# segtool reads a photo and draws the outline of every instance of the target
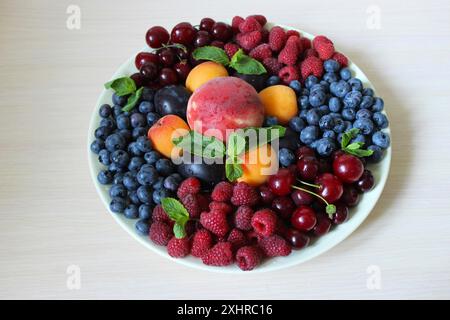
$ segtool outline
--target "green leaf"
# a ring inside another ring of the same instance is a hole
[[[144,87],[142,87],[128,97],[127,103],[122,109],[122,111],[126,112],[130,112],[136,105],[140,100],[142,94],[143,88]]]
[[[232,182],[235,181],[243,175],[243,172],[241,164],[231,162],[227,161],[225,165],[225,171],[227,179]]]
[[[225,145],[221,141],[214,137],[208,137],[201,134],[195,131],[191,130],[188,134],[180,137],[174,138],[172,141],[175,145],[187,152],[206,158],[216,158],[225,156]]]
[[[239,49],[233,56],[230,63],[230,67],[234,68],[238,72],[242,74],[257,75],[263,74],[267,72],[264,66],[257,60],[245,55],[242,49]]]
[[[203,46],[205,47],[200,47],[194,50],[193,54],[192,54],[194,59],[199,60],[209,60],[223,65],[226,66],[229,64],[229,59],[226,53],[223,49],[213,46]]]
[[[239,133],[235,132],[234,132],[229,135],[227,143],[227,153],[228,157],[234,159],[238,156],[245,150],[246,144],[245,138]]]
[[[364,144],[364,142],[355,142],[350,144],[345,147],[346,150],[356,150],[361,148]]]
[[[344,149],[344,151],[350,154],[354,155],[358,157],[367,157],[372,155],[373,154],[373,150],[368,150],[360,149],[352,150]]]
[[[185,207],[178,200],[174,198],[168,197],[161,199],[161,203],[164,210],[166,212],[170,219],[174,221],[182,224],[187,222],[189,218],[189,214]]]
[[[186,235],[185,226],[185,222],[184,224],[182,223],[176,222],[174,225],[173,230],[175,237],[179,239],[184,238]]]
[[[255,127],[249,127],[245,129],[244,128],[244,133],[248,135],[250,130],[255,130],[255,132],[257,139],[258,140],[256,145],[250,145],[248,141],[247,142],[247,150],[251,149],[257,146],[261,146],[265,144],[269,143],[284,136],[286,131],[286,128],[280,125],[273,125],[275,126],[267,127],[261,127],[263,128]]]
[[[129,77],[121,77],[108,82],[104,85],[106,89],[113,89],[118,96],[122,96],[134,93],[136,90],[136,86],[134,81]]]
[[[344,133],[342,137],[341,143],[341,147],[342,149],[346,148],[349,142],[354,138],[355,138],[358,133],[359,133],[359,129],[355,128],[352,128]]]

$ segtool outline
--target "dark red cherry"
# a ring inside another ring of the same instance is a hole
[[[231,38],[233,34],[231,27],[231,26],[223,22],[216,22],[213,26],[211,32],[211,33],[215,39],[221,41],[226,42],[231,39]]]
[[[211,43],[211,38],[210,34],[206,31],[198,31],[195,39],[194,40],[194,46],[197,47],[201,47],[206,46]]]
[[[153,63],[152,62],[148,62],[144,64],[143,64],[140,69],[140,73],[145,80],[151,80],[155,79],[158,74],[158,70],[157,66]]]
[[[160,62],[159,57],[157,54],[146,52],[141,52],[137,54],[135,60],[135,65],[138,70],[140,70],[141,67],[144,63],[151,62],[158,66]]]
[[[268,185],[271,190],[275,195],[282,196],[287,195],[291,192],[292,188],[291,187],[295,181],[295,178],[293,174],[287,169],[284,168],[279,170],[276,174],[269,177],[268,181]]]
[[[296,189],[291,193],[291,197],[294,202],[296,206],[307,205],[311,204],[314,200],[314,196],[304,191]]]
[[[341,199],[348,207],[352,207],[356,206],[359,203],[360,197],[359,193],[357,189],[354,185],[346,185],[345,184],[343,193]]]
[[[315,179],[319,171],[319,164],[318,160],[314,157],[310,156],[302,156],[297,162],[297,170],[298,174],[301,179],[311,181]]]
[[[362,175],[356,183],[356,185],[357,189],[361,192],[365,192],[369,191],[373,188],[374,184],[374,178],[370,170],[364,170],[363,174]]]
[[[347,183],[352,183],[357,181],[362,176],[364,169],[363,163],[356,156],[348,154],[344,154],[335,158],[333,162],[333,172],[342,182]]]
[[[215,22],[213,19],[206,17],[200,21],[200,30],[203,30],[209,32],[211,31]]]
[[[163,66],[168,67],[172,66],[175,62],[175,55],[171,48],[164,48],[158,52],[158,55]]]
[[[301,249],[309,245],[310,240],[309,236],[308,236],[302,232],[299,231],[294,229],[288,229],[285,235],[285,239],[289,242],[293,249]]]
[[[304,146],[302,146],[296,150],[295,154],[297,158],[297,160],[301,159],[302,157],[307,156],[315,157],[315,153],[314,150],[308,147]]]
[[[147,31],[146,36],[146,41],[148,45],[152,48],[159,48],[168,43],[169,39],[169,35],[168,31],[164,28],[160,26],[154,26]]]
[[[271,190],[267,185],[262,185],[259,187],[259,191],[260,197],[261,199],[264,204],[271,204],[275,197],[275,196]]]
[[[342,196],[343,192],[343,185],[337,177],[330,173],[323,173],[317,177],[315,183],[320,186],[317,192],[330,203],[334,203]]]
[[[307,206],[299,206],[293,213],[291,217],[291,222],[292,226],[298,230],[303,231],[308,231],[312,229],[316,224],[317,220],[316,215],[314,211],[311,207]]]
[[[332,222],[331,221],[326,215],[317,215],[317,222],[313,229],[312,230],[315,236],[321,236],[325,234],[330,230]]]
[[[168,68],[163,68],[160,72],[159,76],[159,80],[160,84],[164,86],[168,85],[172,85],[177,83],[178,81],[177,73],[172,69]]]
[[[131,75],[130,78],[134,81],[137,88],[138,88],[142,87],[145,83],[146,82],[143,76],[138,72]]]
[[[279,213],[282,218],[285,219],[289,218],[294,210],[295,209],[295,205],[292,199],[286,196],[282,196],[284,197],[278,197],[273,200],[272,205],[272,209],[278,213]]]
[[[341,203],[337,203],[336,206],[336,211],[332,216],[332,220],[334,224],[340,224],[348,220],[349,213],[348,208],[348,207]]]
[[[181,22],[174,27],[171,32],[171,39],[172,43],[177,43],[185,45],[189,45],[192,44],[197,32],[190,23],[186,22]]]
[[[186,80],[187,77],[191,69],[190,65],[186,62],[178,62],[173,67],[177,74],[179,80],[182,81]]]

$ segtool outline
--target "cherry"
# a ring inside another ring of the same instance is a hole
[[[308,147],[304,146],[303,146],[298,149],[297,149],[295,153],[297,160],[300,160],[302,157],[307,156],[315,157],[315,153],[314,150]]]
[[[336,204],[336,211],[332,216],[332,220],[334,224],[340,224],[348,220],[348,207],[341,203],[337,203],[339,204]]]
[[[291,187],[295,180],[295,178],[293,174],[287,169],[284,168],[279,170],[276,174],[269,177],[268,181],[268,185],[272,192],[276,195],[280,196],[284,196],[290,193],[291,191]]]
[[[175,55],[181,60],[187,60],[189,57],[189,49],[184,48],[174,47],[172,49]]]
[[[278,197],[273,200],[272,205],[272,209],[278,213],[279,213],[282,218],[285,219],[289,218],[295,208],[294,202],[288,197],[286,196],[282,196],[284,197]]]
[[[159,65],[160,62],[159,57],[158,55],[154,53],[145,52],[141,52],[137,54],[135,60],[135,65],[138,70],[139,70],[144,63],[151,62],[157,65]]]
[[[223,22],[216,22],[213,26],[211,32],[214,38],[218,40],[226,42],[231,39],[231,38],[233,34],[231,27],[231,26]]]
[[[143,76],[139,73],[135,73],[130,76],[130,77],[135,83],[136,87],[139,88],[143,86],[145,82],[145,80]]]
[[[148,80],[152,80],[155,79],[158,73],[158,69],[156,65],[152,62],[148,62],[144,64],[143,64],[140,69],[140,73],[144,79]]]
[[[347,154],[342,150],[337,150],[333,152],[331,158],[334,162],[334,160],[342,155],[343,155]]]
[[[194,46],[197,47],[202,47],[207,45],[211,42],[211,38],[210,34],[206,31],[198,31],[195,39],[194,40]]]
[[[317,218],[317,222],[313,229],[312,230],[315,236],[321,236],[327,233],[330,229],[332,224],[330,220],[327,216],[323,215],[318,215]]]
[[[353,185],[346,185],[345,187],[344,185],[344,190],[341,199],[348,207],[352,207],[356,206],[359,202],[360,198],[358,191],[358,189]]]
[[[193,41],[195,37],[196,33],[196,31],[190,23],[186,22],[182,22],[180,23],[179,23],[172,29],[171,34],[171,40],[173,43],[177,43],[185,45],[190,45]]]
[[[160,26],[154,26],[147,31],[146,36],[146,41],[148,45],[152,48],[159,48],[168,43],[170,37],[168,31],[164,28]]]
[[[178,76],[178,78],[182,81],[186,80],[187,77],[191,69],[190,65],[186,62],[178,62],[173,67]]]
[[[259,191],[260,197],[261,199],[264,204],[271,204],[275,197],[270,188],[266,185],[262,185],[259,187]]]
[[[298,206],[303,205],[308,205],[312,203],[314,199],[313,195],[310,194],[302,190],[295,190],[291,193],[291,197],[295,204],[296,205]]]
[[[308,231],[310,230],[316,225],[317,221],[316,215],[314,211],[311,207],[305,206],[299,206],[293,213],[291,217],[291,222],[292,226],[298,230],[303,231]]]
[[[321,173],[332,172],[332,165],[328,158],[322,158],[318,160],[319,166],[319,172]]]
[[[290,244],[293,248],[294,249],[301,249],[309,245],[310,239],[306,234],[295,229],[288,229],[286,233],[285,238]]]
[[[310,156],[302,156],[297,162],[297,166],[298,174],[300,177],[302,179],[311,181],[315,179],[318,173],[319,169],[319,164],[318,160],[314,157]]]
[[[175,60],[175,55],[173,51],[169,48],[164,48],[158,52],[158,55],[163,66],[168,67],[172,66],[174,64]]]
[[[343,190],[343,185],[337,177],[330,173],[324,173],[316,178],[315,183],[320,186],[318,191],[319,195],[323,197],[323,198],[330,203],[334,203],[342,196]]]
[[[374,178],[370,170],[364,170],[364,172],[356,183],[356,185],[357,189],[361,192],[365,192],[369,191],[373,188],[374,184]]]
[[[333,162],[333,171],[336,176],[344,183],[352,183],[357,181],[362,176],[364,169],[363,163],[356,156],[348,154],[344,154],[335,158]]]
[[[159,80],[160,84],[164,86],[167,85],[176,84],[178,81],[177,73],[172,69],[168,68],[163,68],[160,73],[159,76]]]
[[[216,47],[223,49],[225,44],[224,43],[224,42],[216,40],[215,40],[213,41],[212,41],[210,45]]]
[[[206,31],[209,32],[213,29],[212,28],[215,23],[215,21],[213,19],[206,17],[200,21],[200,30]]]

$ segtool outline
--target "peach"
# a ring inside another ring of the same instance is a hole
[[[186,88],[192,92],[208,81],[214,78],[219,77],[224,77],[228,76],[228,72],[224,66],[216,62],[208,61],[198,65],[190,71],[186,80]]]
[[[283,85],[276,85],[265,88],[258,94],[265,108],[265,114],[268,116],[272,116],[276,117],[281,124],[287,124],[291,118],[293,118],[298,112],[297,102],[296,95],[293,89],[287,86]]]
[[[243,171],[243,175],[236,181],[241,182],[245,182],[253,186],[257,186],[263,184],[268,179],[270,175],[275,174],[278,169],[278,161],[276,153],[269,143],[252,149],[240,157],[243,161],[242,167]]]
[[[172,139],[180,136],[186,134],[190,130],[188,125],[181,117],[174,115],[166,115],[158,120],[148,131],[148,137],[152,143],[154,149],[166,157],[170,158],[174,155],[179,155],[182,150],[178,148],[173,144]]]
[[[196,90],[191,96],[188,102],[187,113],[187,119],[190,127],[198,132],[207,136],[213,136],[222,141],[226,141],[227,136],[235,129],[244,128],[252,126],[259,127],[262,125],[264,118],[264,107],[260,100],[256,91],[250,84],[236,77],[219,77],[209,81]]]

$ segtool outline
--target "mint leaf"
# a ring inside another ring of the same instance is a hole
[[[173,228],[173,231],[176,238],[180,239],[185,237],[186,235],[185,226],[185,222],[184,224],[177,222],[176,222]]]
[[[180,137],[175,138],[171,141],[177,146],[187,152],[206,158],[216,158],[225,156],[225,146],[221,141],[214,137],[208,137],[201,134],[195,131],[191,130],[188,134]]]
[[[343,134],[341,143],[341,147],[344,152],[354,155],[358,157],[367,157],[373,154],[373,150],[366,150],[360,148],[364,146],[364,142],[354,142],[350,144],[349,143],[352,139],[356,137],[360,130],[356,128],[353,128]]]
[[[345,149],[348,150],[356,150],[361,148],[364,144],[363,142],[353,142],[355,143],[350,143],[352,144],[347,145]]]
[[[349,143],[352,139],[356,137],[356,136],[359,132],[359,129],[355,128],[352,128],[344,133],[342,137],[341,143],[341,147],[342,149],[346,148]]]
[[[278,139],[284,136],[286,131],[286,128],[280,125],[273,125],[275,126],[258,128],[259,127],[249,127],[243,130],[246,135],[247,141],[247,150],[251,149],[257,146],[261,146],[265,144],[269,143],[274,140]],[[250,144],[249,140],[250,130],[254,130],[257,140],[256,145]]]
[[[234,68],[238,72],[242,74],[257,75],[263,74],[267,72],[264,66],[257,60],[245,55],[242,49],[239,49],[233,56],[230,63],[230,67]]]
[[[358,157],[367,157],[372,155],[373,154],[373,150],[368,150],[360,149],[352,150],[344,149],[344,151],[350,154],[354,155]]]
[[[130,112],[136,105],[139,101],[141,97],[143,89],[143,87],[142,87],[128,97],[127,103],[122,109],[122,111],[126,112]]]
[[[226,66],[229,64],[229,59],[226,53],[223,49],[213,46],[203,46],[205,47],[200,47],[194,50],[192,54],[194,59],[199,60],[209,60],[223,65]]]
[[[104,85],[106,89],[113,89],[118,96],[122,96],[134,93],[136,90],[136,86],[134,81],[129,77],[121,77],[108,82]]]
[[[227,179],[232,182],[236,181],[239,178],[243,175],[243,170],[241,165],[237,163],[229,162],[228,159],[225,165],[225,171]]]
[[[246,142],[244,137],[240,134],[236,132],[234,132],[229,135],[227,143],[227,154],[230,158],[234,159],[238,156],[245,150]]]
[[[177,238],[183,238],[186,234],[185,230],[185,226],[189,218],[189,214],[185,207],[176,199],[170,197],[166,197],[161,200],[162,207],[167,214],[171,220],[175,221],[175,224],[173,228],[174,233]]]

